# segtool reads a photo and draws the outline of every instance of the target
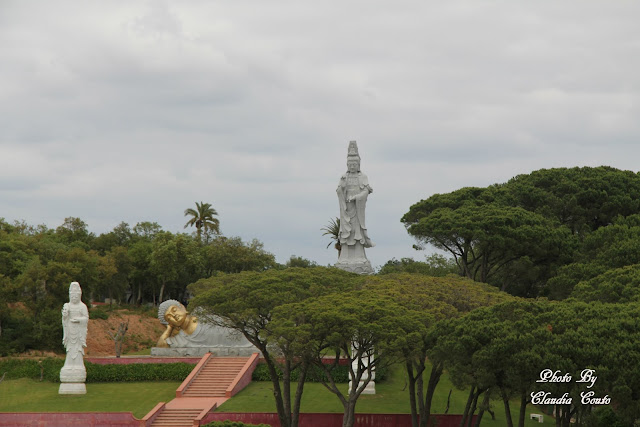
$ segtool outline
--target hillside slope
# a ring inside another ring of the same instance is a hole
[[[122,309],[110,311],[108,320],[98,319],[90,319],[88,326],[86,356],[90,357],[97,356],[115,356],[115,350],[114,342],[108,333],[110,331],[116,333],[121,322],[128,323],[128,330],[126,334],[125,343],[123,354],[139,351],[153,346],[164,330],[164,326],[159,322],[157,318],[146,314],[142,314]]]

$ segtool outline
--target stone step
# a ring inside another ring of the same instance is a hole
[[[227,370],[223,371],[217,370],[213,370],[215,371],[210,371],[200,372],[197,377],[210,377],[215,376],[228,377],[237,375],[237,373],[241,371],[239,370],[235,371]]]
[[[186,426],[192,426],[194,419],[200,414],[201,410],[199,409],[164,409],[156,418],[151,425],[152,427],[157,426],[173,426],[177,427]]]
[[[228,367],[232,368],[235,367],[240,368],[245,364],[243,363],[226,364],[214,363],[210,363],[205,366],[205,370],[208,367]]]
[[[207,363],[202,367],[189,386],[187,386],[183,392],[183,396],[198,397],[224,397],[227,389],[233,382],[246,364],[249,358],[219,358],[213,357],[208,359]]]
[[[193,398],[221,398],[225,397],[224,393],[197,393],[193,392],[195,393],[188,393],[184,395],[184,397]]]
[[[203,384],[199,385],[193,385],[188,388],[188,390],[225,390],[229,387],[226,385],[220,385],[214,386],[206,384]]]

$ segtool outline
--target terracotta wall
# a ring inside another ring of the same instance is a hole
[[[197,364],[201,359],[201,357],[123,357],[119,358],[111,357],[85,357],[84,360],[94,364],[98,364],[102,365],[109,364],[126,364],[149,363],[179,363],[179,362],[191,364]]]
[[[140,421],[133,416],[131,412],[119,412],[115,413],[99,412],[93,412],[91,413],[0,413],[0,426],[4,427],[27,426],[68,427],[105,427],[109,426],[118,427],[132,426],[139,427]]]
[[[226,420],[237,421],[254,424],[264,423],[276,427],[281,427],[276,413],[223,413],[215,412],[207,415],[203,420],[201,425],[214,421],[222,421]],[[405,427],[411,425],[411,416],[408,414],[356,414],[355,427]],[[342,424],[342,414],[330,413],[301,413],[300,418],[299,427],[340,427]],[[458,427],[462,418],[462,415],[433,415],[432,417],[437,419],[437,427]]]

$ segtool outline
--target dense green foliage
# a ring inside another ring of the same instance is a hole
[[[273,385],[277,411],[282,427],[296,426],[299,413],[299,406],[305,382],[304,377],[313,361],[319,359],[320,349],[314,348],[307,331],[303,334],[296,321],[291,321],[284,315],[295,313],[292,305],[312,299],[356,289],[361,285],[364,277],[334,268],[317,267],[273,269],[262,272],[243,272],[235,274],[219,274],[210,278],[200,280],[188,287],[194,296],[188,307],[197,312],[201,318],[220,323],[241,333],[262,352]],[[290,389],[291,373],[298,367],[302,379],[298,383],[293,397]],[[282,385],[277,371],[282,371]]]
[[[109,317],[109,312],[101,309],[96,308],[92,308],[89,312],[89,318],[92,319],[98,319],[107,320]]]
[[[210,240],[208,231],[217,230],[202,224],[207,242],[201,242],[197,235],[176,234],[165,231],[156,223],[142,222],[131,228],[127,223],[121,223],[110,232],[97,236],[88,231],[87,224],[78,218],[67,218],[60,227],[53,229],[42,226],[34,227],[24,223],[9,223],[0,218],[0,356],[36,349],[62,351],[62,332],[60,309],[68,299],[69,282],[78,281],[82,285],[84,302],[109,300],[139,305],[171,298],[182,300],[187,299],[186,288],[188,284],[220,272],[261,271],[278,266],[273,255],[265,251],[262,244],[256,240],[246,243],[239,238],[218,236]],[[91,310],[91,318],[105,318],[107,314],[100,310]]]
[[[183,381],[193,369],[196,364],[181,363],[159,364],[112,364],[102,365],[84,361],[87,372],[86,383],[103,382],[127,382],[150,381]],[[54,358],[46,358],[41,360],[5,358],[0,361],[0,372],[5,373],[7,379],[26,378],[39,380],[41,378],[46,381],[59,382],[60,371],[64,364],[64,359]]]
[[[306,374],[305,381],[310,382],[318,382],[327,381],[327,377],[324,371],[316,365],[311,366]],[[335,381],[339,383],[347,383],[349,380],[348,366],[344,365],[338,365],[332,368],[332,375]],[[259,364],[254,371],[252,377],[253,381],[270,381],[271,379],[267,364]],[[376,382],[384,381],[387,370],[385,366],[376,371]],[[299,369],[295,369],[291,371],[290,380],[292,381],[298,381],[300,373]],[[283,374],[281,369],[277,368],[278,378],[283,379]]]
[[[609,269],[640,263],[640,251],[637,242],[639,219],[633,216],[640,213],[640,175],[608,167],[584,168],[542,169],[529,174],[517,176],[505,183],[482,188],[464,188],[445,194],[436,194],[413,205],[402,219],[409,233],[417,239],[417,248],[429,244],[446,251],[454,256],[460,274],[478,281],[488,282],[514,295],[530,297],[546,295],[556,299],[566,298],[578,282],[596,277]]]
[[[494,397],[502,399],[507,409],[511,398],[521,399],[519,418],[524,417],[524,405],[530,401],[532,392],[545,391],[557,398],[566,393],[574,400],[571,405],[559,405],[555,408],[562,425],[569,425],[571,418],[576,418],[579,423],[586,423],[592,409],[591,405],[581,403],[581,392],[593,391],[595,397],[610,397],[617,416],[630,426],[640,415],[640,379],[636,369],[640,361],[640,321],[637,316],[640,308],[637,304],[607,304],[596,302],[590,304],[572,301],[558,302],[519,300],[475,310],[462,317],[441,322],[433,329],[437,342],[428,354],[432,361],[443,361],[452,381],[459,387],[471,386],[474,394],[470,395],[470,402],[484,393],[492,392]],[[536,383],[545,368],[560,372],[559,377],[567,373],[575,379],[570,382]],[[592,389],[576,381],[584,369],[593,369],[597,379]]]
[[[284,413],[295,413],[295,401],[290,397],[289,383],[297,379],[300,387],[300,372],[304,371],[306,381],[315,376],[312,365],[325,373],[317,378],[339,398],[345,408],[345,416],[352,411],[362,390],[357,380],[346,393],[343,386],[335,386],[348,378],[344,369],[350,369],[353,360],[375,354],[368,367],[357,363],[352,376],[365,381],[370,374],[370,367],[375,367],[377,376],[382,374],[387,364],[399,360],[405,360],[424,370],[426,351],[431,345],[428,331],[438,320],[459,316],[475,308],[498,303],[514,298],[492,286],[458,276],[432,277],[422,274],[389,274],[374,276],[360,276],[332,268],[314,267],[220,275],[197,282],[188,288],[196,295],[190,304],[203,312],[218,316],[224,324],[241,332],[266,355],[267,364],[255,373],[263,379],[267,374],[273,384],[277,407],[281,406]],[[321,362],[326,353],[347,358],[346,368],[334,367]],[[274,348],[283,355],[284,359],[272,358]],[[285,425],[293,425],[294,420],[283,415]],[[296,398],[303,392],[296,389]]]
[[[561,299],[571,296],[586,301],[596,298],[612,302],[625,302],[634,299],[633,295],[636,291],[630,288],[636,287],[640,284],[635,272],[640,261],[640,215],[633,215],[626,217],[617,217],[612,224],[602,227],[586,236],[581,246],[574,256],[575,261],[559,269],[558,274],[549,281],[548,292],[550,298]],[[610,291],[615,293],[611,295],[604,295]],[[595,296],[594,292],[599,293],[600,297]],[[622,287],[631,287],[623,291]]]
[[[382,266],[378,272],[379,275],[398,273],[416,273],[436,277],[441,277],[450,274],[457,274],[458,268],[454,259],[445,257],[438,254],[428,255],[425,262],[417,261],[410,258],[401,258],[400,260],[392,259]]]
[[[402,219],[409,233],[417,239],[417,249],[429,244],[448,252],[454,257],[459,275],[495,286],[514,295],[532,297],[545,296],[566,302],[558,305],[543,301],[512,301],[488,308],[476,308],[463,317],[438,320],[428,330],[430,348],[426,351],[434,365],[445,364],[455,384],[472,387],[466,411],[470,414],[485,404],[483,398],[502,399],[506,404],[511,397],[521,398],[521,410],[538,384],[534,383],[541,369],[550,368],[577,376],[582,369],[593,368],[599,373],[596,396],[609,395],[614,403],[610,409],[591,412],[592,406],[577,404],[557,407],[559,425],[568,425],[573,416],[583,425],[632,425],[640,416],[640,383],[632,366],[638,364],[640,324],[637,319],[640,288],[640,174],[607,167],[539,170],[486,188],[463,188],[447,194],[436,194],[412,206]],[[562,384],[546,387],[558,398],[566,391],[579,403],[579,388],[573,383],[566,387]],[[406,268],[411,263],[389,263],[389,268]],[[524,422],[522,409],[517,415],[519,426]]]
[[[304,258],[304,257],[292,255],[285,265],[286,268],[297,267],[305,268],[314,267],[318,266],[318,264],[314,261]]]

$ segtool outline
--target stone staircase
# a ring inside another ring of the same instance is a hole
[[[245,357],[219,357],[217,358],[209,358],[206,364],[200,370],[186,389],[182,393],[182,397],[231,397],[226,395],[227,389],[236,378],[249,359]]]
[[[191,373],[176,391],[176,398],[166,404],[161,402],[140,421],[142,426],[165,427],[198,426],[205,416],[238,392],[250,382],[251,375],[258,361],[258,352],[249,357],[214,357],[208,352],[200,361]]]
[[[181,409],[167,409],[165,408],[152,422],[151,426],[181,427],[183,426],[188,427],[192,427],[193,421],[202,411],[202,409],[191,409],[187,408]]]

